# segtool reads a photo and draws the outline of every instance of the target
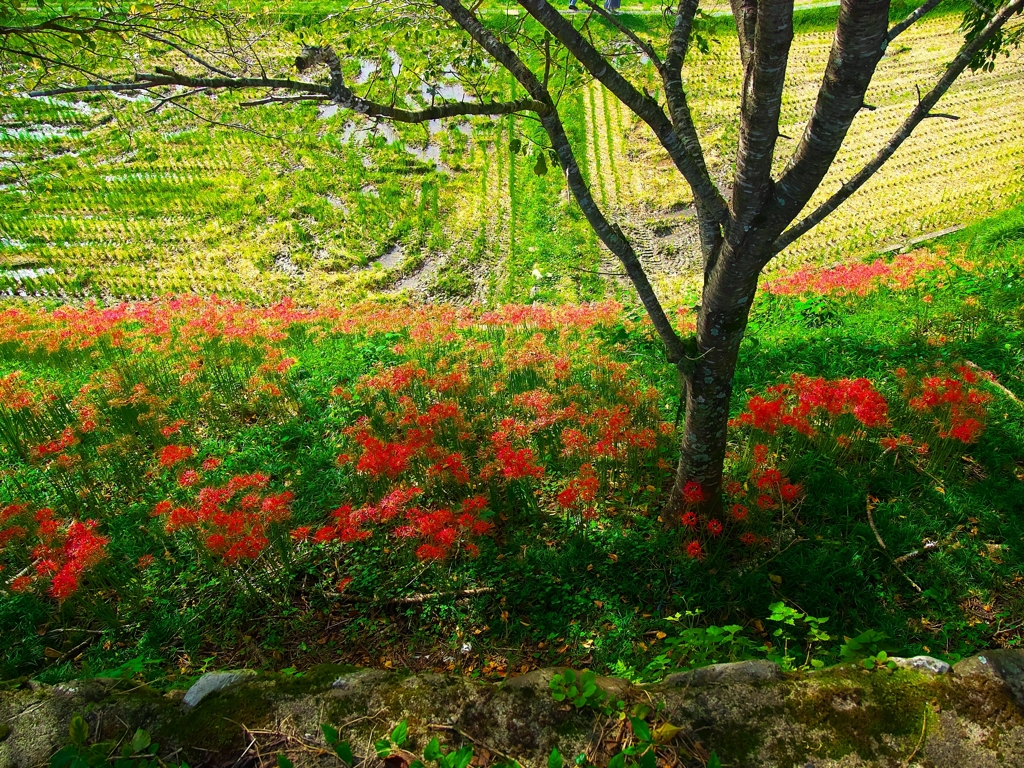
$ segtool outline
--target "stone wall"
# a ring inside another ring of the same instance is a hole
[[[626,720],[553,701],[547,685],[555,671],[542,669],[498,684],[462,677],[323,667],[300,677],[240,672],[207,674],[189,690],[163,695],[129,680],[91,680],[50,687],[17,680],[0,693],[0,768],[27,768],[46,764],[50,754],[66,744],[70,719],[83,714],[94,741],[129,742],[137,727],[146,729],[173,761],[187,760],[191,766],[277,766],[277,753],[286,753],[296,766],[341,766],[327,749],[319,725],[336,726],[358,756],[374,756],[372,743],[404,718],[409,722],[409,742],[388,768],[403,768],[434,736],[450,746],[473,743],[477,765],[518,760],[524,767],[543,766],[556,745],[569,764],[580,753],[599,766],[634,739]],[[999,650],[968,659],[953,668],[925,657],[901,661],[895,672],[843,666],[808,674],[785,675],[768,661],[718,665],[670,676],[656,685],[636,686],[609,677],[599,680],[614,700],[641,707],[659,738],[659,764],[684,767],[705,765],[713,749],[724,766],[831,768],[879,767],[980,768],[1024,765],[1024,651]],[[375,756],[366,765],[380,765]]]

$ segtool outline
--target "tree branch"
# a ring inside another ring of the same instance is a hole
[[[699,0],[679,0],[675,22],[669,36],[665,61],[660,71],[670,113],[676,131],[690,156],[694,158],[703,173],[707,173],[703,149],[691,114],[682,80],[682,70],[688,50]],[[723,228],[703,203],[697,198],[699,232],[705,275],[709,273],[716,252],[721,242]]]
[[[607,11],[592,0],[582,0],[582,2],[615,27],[621,33],[626,37],[644,54],[653,62],[656,68],[661,69],[662,63],[660,58],[652,45],[643,41],[619,19]]]
[[[1016,0],[1003,7],[974,39],[964,44],[937,84],[926,94],[885,146],[852,178],[833,195],[805,218],[782,234],[777,240],[773,248],[773,254],[779,253],[833,212],[877,172],[922,121],[930,115],[931,110],[970,63],[973,58],[985,45],[1014,15],[1024,10],[1024,0]]]
[[[667,116],[654,99],[640,92],[619,73],[598,50],[579,33],[573,25],[545,0],[517,0],[522,7],[569,50],[576,59],[629,109],[651,127],[656,136],[686,180],[692,191],[721,226],[728,227],[731,218],[726,204],[703,164],[690,155]]]
[[[928,0],[909,14],[900,22],[892,27],[889,31],[887,37],[887,42],[891,42],[921,18],[940,4],[943,0]]]
[[[568,186],[592,228],[601,240],[621,262],[634,286],[655,329],[665,345],[669,362],[678,363],[683,359],[683,344],[663,309],[631,244],[619,227],[609,222],[594,200],[581,172],[557,110],[553,108],[550,93],[512,49],[494,35],[467,9],[457,0],[433,0],[461,27],[494,58],[513,75],[534,99],[552,106],[545,114],[541,114],[541,122],[565,172]]]
[[[799,143],[782,176],[775,187],[770,224],[765,230],[766,245],[776,238],[789,223],[793,221],[817,189],[841,148],[852,122],[864,105],[864,97],[876,67],[883,54],[888,32],[889,0],[845,0],[841,6],[832,48],[813,111]]]
[[[417,111],[406,110],[360,98],[343,85],[333,82],[331,86],[294,80],[263,78],[216,78],[194,77],[168,70],[160,70],[153,74],[145,73],[136,75],[137,83],[93,84],[29,92],[29,96],[51,96],[72,93],[107,91],[117,92],[140,91],[175,85],[198,89],[226,89],[231,90],[261,88],[311,94],[336,101],[342,107],[370,117],[379,117],[406,123],[420,123],[449,117],[479,115],[502,115],[525,111],[545,113],[553,109],[550,105],[528,98],[507,102],[482,103],[478,102],[460,102],[439,104]]]
[[[759,0],[754,47],[745,70],[743,92],[741,96],[741,116],[732,209],[736,224],[730,238],[734,247],[740,243],[770,196],[772,164],[778,135],[786,70],[793,33],[793,0]]]
[[[751,56],[753,55],[758,7],[758,0],[730,0],[730,5],[733,15],[739,41],[740,54],[742,67],[746,72]]]

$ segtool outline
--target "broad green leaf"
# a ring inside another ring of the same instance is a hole
[[[375,750],[378,756],[382,759],[389,756],[391,753],[391,743],[389,739],[382,739],[375,742]]]
[[[451,768],[467,768],[473,757],[473,750],[471,745],[465,745],[456,752],[452,757],[451,764]]]
[[[340,741],[335,744],[335,751],[339,758],[349,766],[353,766],[355,761],[351,748],[347,741]]]
[[[329,745],[334,745],[338,738],[338,732],[334,727],[327,724],[322,724],[321,726],[325,739]]]
[[[548,758],[547,764],[549,768],[562,768],[564,760],[562,756],[556,747],[553,747],[552,751]]]
[[[652,739],[651,731],[647,723],[642,719],[634,717],[629,717],[633,732],[640,741],[646,742],[650,742]]]
[[[435,736],[424,749],[423,755],[424,759],[432,761],[437,761],[441,756],[440,746],[437,738]]]
[[[89,730],[88,725],[81,715],[75,715],[72,719],[69,726],[69,734],[71,743],[76,746],[83,746],[87,741],[89,734]]]
[[[278,768],[294,768],[293,764],[288,757],[283,754],[277,754],[277,760]]]
[[[714,751],[711,754],[711,755],[707,764],[707,768],[722,768],[722,765],[720,759]]]
[[[139,727],[133,737],[131,746],[134,752],[141,752],[152,744],[151,738],[147,731]]]
[[[391,733],[390,738],[393,743],[400,747],[405,743],[408,732],[407,720],[404,720],[397,724]]]

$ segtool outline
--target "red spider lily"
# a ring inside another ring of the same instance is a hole
[[[195,470],[189,469],[179,474],[177,481],[178,485],[182,487],[190,487],[199,482],[200,478],[199,474]]]
[[[398,443],[384,443],[372,437],[367,437],[362,443],[364,450],[356,466],[357,471],[375,477],[385,476],[394,479],[408,468],[410,458],[414,455],[415,449],[407,445]]]
[[[164,518],[167,533],[193,530],[211,553],[219,556],[228,564],[256,558],[268,545],[267,531],[271,526],[286,521],[291,515],[290,505],[293,495],[289,492],[265,495],[258,493],[269,483],[269,477],[262,473],[234,476],[223,487],[206,487],[199,490],[196,500],[197,506],[174,506],[168,501],[159,502],[153,510],[153,515]]]
[[[883,448],[885,452],[895,451],[902,446],[913,446],[913,439],[908,435],[904,434],[897,437],[885,437],[880,439],[879,443]]]
[[[201,466],[204,471],[212,471],[218,468],[222,464],[222,460],[218,458],[214,457],[209,457],[203,461]]]
[[[783,478],[781,473],[777,468],[769,467],[758,473],[756,469],[752,476],[755,480],[756,487],[761,490],[780,487]]]
[[[750,532],[746,532],[739,537],[742,543],[747,546],[755,546],[758,542],[758,537],[754,533]]]
[[[531,477],[540,478],[543,474],[544,470],[543,466],[536,463],[536,456],[531,448],[515,449],[508,444],[500,433],[496,433],[493,440],[496,444],[495,454],[499,471],[506,480],[517,480]]]
[[[879,427],[888,423],[888,403],[867,379],[841,379],[832,381],[793,374],[789,383],[769,387],[769,392],[778,396],[768,401],[757,394],[749,399],[746,411],[729,423],[734,426],[748,426],[774,435],[782,425],[808,436],[814,436],[817,431],[813,422],[833,419],[845,413],[852,414],[856,420],[867,427]]]
[[[803,491],[802,487],[799,484],[785,483],[779,487],[779,493],[783,501],[790,503],[795,501],[802,495]]]
[[[683,514],[681,518],[681,523],[685,526],[691,528],[696,528],[698,525],[698,517],[696,513],[692,511],[688,511]]]
[[[763,510],[771,509],[776,506],[776,501],[772,496],[765,494],[760,494],[757,498],[755,502],[758,507]]]
[[[137,566],[140,570],[144,570],[148,568],[153,564],[155,560],[154,556],[150,554],[140,556],[137,562]]]
[[[767,445],[761,444],[755,444],[753,451],[753,456],[755,465],[760,465],[767,461],[768,454],[769,450]]]
[[[27,591],[34,585],[48,583],[47,593],[61,602],[73,595],[80,587],[82,576],[105,558],[109,539],[96,533],[97,521],[63,521],[57,518],[53,510],[44,508],[31,515],[25,505],[12,505],[5,508],[6,523],[16,519],[20,522],[17,538],[26,542],[26,549],[31,553],[33,576],[22,576],[10,587],[15,591]],[[32,540],[37,542],[33,547]]]
[[[433,465],[429,470],[430,474],[439,476],[446,475],[450,476],[456,483],[464,484],[469,483],[470,479],[469,472],[464,463],[464,459],[461,454],[456,452],[448,455]]]
[[[747,518],[749,511],[747,507],[742,504],[734,504],[730,512],[732,518],[738,522],[742,522]]]
[[[335,588],[337,592],[342,593],[346,590],[353,580],[353,577],[343,577],[338,583]]]
[[[177,420],[159,430],[164,438],[169,438],[179,432],[182,427],[187,423],[183,420]]]
[[[685,549],[687,556],[693,559],[702,559],[705,553],[704,552],[702,546],[698,541],[695,540],[688,543]]]
[[[769,280],[765,285],[767,292],[779,295],[792,295],[806,293],[829,294],[852,294],[863,296],[881,287],[889,287],[895,289],[907,289],[913,282],[914,278],[918,275],[941,268],[945,262],[942,257],[927,250],[898,255],[890,264],[877,259],[871,264],[845,264],[828,268],[803,268],[789,274]]]
[[[566,509],[582,505],[587,506],[594,503],[599,487],[599,481],[591,464],[585,464],[580,467],[579,475],[571,479],[565,488],[558,494],[557,499],[559,506]]]
[[[195,448],[188,446],[171,444],[163,447],[158,454],[158,459],[161,467],[168,468],[187,460],[193,457],[196,453]]]
[[[963,443],[974,443],[984,431],[988,415],[987,405],[991,398],[988,394],[970,385],[978,381],[978,377],[965,366],[959,366],[957,370],[960,378],[937,375],[924,377],[920,382],[913,382],[909,378],[904,381],[905,391],[911,409],[923,415],[934,416],[938,429],[940,438],[956,440]],[[963,373],[971,374],[969,380]]]
[[[699,483],[692,481],[688,481],[684,486],[682,494],[685,504],[698,504],[706,500],[706,496],[702,487]]]
[[[711,536],[716,537],[722,534],[723,530],[722,523],[716,519],[710,519],[706,526],[707,530]]]

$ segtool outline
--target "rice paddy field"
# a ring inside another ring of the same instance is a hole
[[[148,297],[170,292],[200,292],[262,302],[288,295],[303,303],[358,300],[372,295],[409,293],[459,301],[586,300],[629,296],[617,278],[593,274],[616,270],[567,196],[559,174],[534,175],[534,157],[507,151],[513,137],[530,139],[535,128],[516,116],[396,128],[359,122],[331,108],[307,104],[238,108],[245,95],[199,96],[182,109],[156,106],[150,98],[90,94],[81,100],[26,98],[33,72],[6,71],[0,88],[0,291],[18,295],[74,297]],[[928,120],[876,177],[838,212],[784,252],[774,268],[855,258],[1009,208],[1024,191],[1024,51],[1000,59],[995,72],[963,75],[939,106],[958,120]],[[603,87],[587,81],[563,93],[564,117],[601,202],[622,222],[670,303],[692,299],[697,273],[695,239],[686,187],[663,151]],[[818,196],[831,193],[883,144],[958,47],[957,12],[929,16],[901,37],[878,67],[864,110]],[[688,59],[686,76],[696,119],[717,178],[727,177],[735,148],[740,70],[730,18],[710,21],[709,50]],[[836,9],[828,6],[802,10],[788,74],[779,162],[783,163],[810,111],[831,41],[827,23]],[[316,28],[328,41],[348,33],[320,4],[296,3],[252,23],[265,27],[270,60],[285,70],[299,43],[292,28]],[[656,34],[664,22],[651,6],[627,6],[622,18],[643,34]],[[352,75],[354,82],[370,80],[380,65],[366,59]],[[398,46],[386,52],[394,72],[411,54]],[[496,4],[484,8],[495,24],[512,12]],[[448,82],[442,95],[458,98],[460,85]],[[634,74],[642,80],[653,74],[637,63]]]

